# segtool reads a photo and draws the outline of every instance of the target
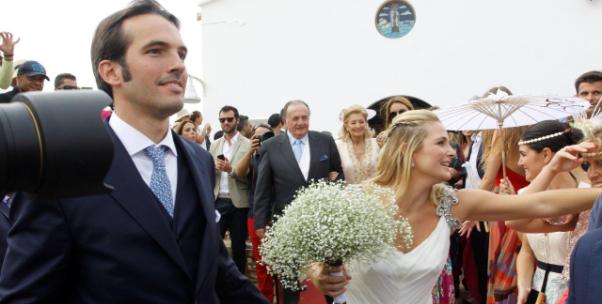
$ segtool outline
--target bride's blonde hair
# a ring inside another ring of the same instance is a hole
[[[426,110],[415,110],[406,112],[396,117],[391,125],[386,131],[385,143],[381,150],[378,161],[376,171],[376,176],[372,179],[376,184],[392,188],[395,193],[395,199],[398,200],[405,195],[410,184],[412,161],[412,155],[422,147],[424,141],[427,137],[428,133],[425,126],[429,124],[440,122],[438,118],[433,112]],[[437,205],[438,198],[442,191],[443,184],[436,184],[431,190],[431,199]]]
[[[573,125],[573,127],[582,131],[583,135],[583,141],[590,141],[594,143],[597,147],[597,151],[588,154],[595,154],[594,158],[602,158],[602,120],[598,119],[578,119]]]

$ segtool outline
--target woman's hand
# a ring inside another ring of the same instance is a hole
[[[505,179],[501,179],[499,185],[499,194],[512,195],[516,194],[516,192],[511,182],[506,178]]]
[[[467,220],[462,223],[461,227],[458,232],[461,236],[465,236],[470,237],[472,231],[475,227],[476,226],[477,231],[481,232],[480,228],[479,221],[473,220]]]
[[[596,148],[595,144],[591,142],[584,142],[579,144],[564,147],[555,153],[555,155],[547,166],[555,173],[563,172],[567,172],[575,168],[583,163],[583,159],[578,154],[583,153],[590,152]]]
[[[313,266],[308,275],[312,283],[326,295],[334,298],[344,293],[346,290],[345,286],[346,286],[351,278],[346,272],[343,266],[333,267],[328,266],[323,264],[317,264]],[[331,273],[336,273],[341,272],[344,274],[341,276],[334,275]]]

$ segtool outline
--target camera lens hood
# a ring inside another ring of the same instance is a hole
[[[113,155],[113,145],[105,123],[100,119],[100,111],[111,103],[110,97],[101,91],[78,90],[46,93],[42,92],[32,92],[20,94],[14,97],[11,103],[0,105],[0,191],[32,193],[47,199],[90,195],[110,191],[102,182],[110,166]]]

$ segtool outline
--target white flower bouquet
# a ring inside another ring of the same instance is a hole
[[[393,248],[397,237],[401,237],[402,242],[407,246],[411,245],[412,235],[408,222],[397,217],[397,211],[392,192],[373,184],[349,185],[320,181],[300,190],[291,204],[285,208],[284,212],[267,232],[260,250],[263,264],[268,265],[271,273],[277,275],[284,288],[299,291],[302,287],[299,282],[306,278],[308,267],[315,263],[324,263],[335,266],[350,262],[371,263],[387,250]]]

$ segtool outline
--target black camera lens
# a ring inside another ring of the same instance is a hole
[[[102,181],[111,164],[113,153],[112,141],[100,116],[101,109],[111,104],[111,99],[103,91],[82,91],[73,90],[48,93],[34,92],[20,94],[14,97],[11,103],[0,105],[0,192],[24,192],[33,193],[44,198],[51,198],[79,196],[109,191]]]
[[[268,131],[262,135],[260,139],[260,141],[263,141],[261,142],[268,140],[270,138],[274,137],[274,133],[272,131]]]
[[[38,180],[40,175],[41,161],[41,150],[38,127],[33,121],[31,113],[27,107],[21,103],[8,103],[0,106],[0,189],[10,192],[15,189],[32,190],[36,187],[32,184],[23,182]]]

